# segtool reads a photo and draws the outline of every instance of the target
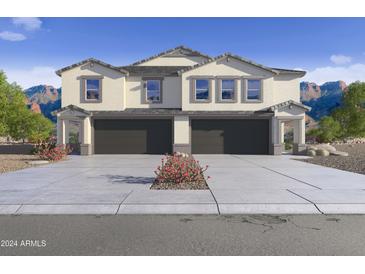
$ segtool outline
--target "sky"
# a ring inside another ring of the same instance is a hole
[[[327,81],[344,80],[347,84],[357,80],[365,81],[365,18],[0,18],[0,70],[5,71],[10,82],[16,82],[25,88],[40,84],[47,84],[57,87],[61,85],[60,78],[55,74],[56,70],[90,57],[96,58],[116,66],[127,65],[139,60],[180,45],[188,47],[214,57],[228,51],[267,66],[294,69],[302,69],[308,71],[303,80],[321,84]]]

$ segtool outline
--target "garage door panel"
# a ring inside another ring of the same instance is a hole
[[[268,154],[269,138],[269,120],[249,120],[237,119],[235,120],[192,120],[192,152],[199,154],[250,154]]]
[[[150,120],[134,119],[132,120],[123,119],[119,120],[94,120],[95,136],[95,154],[158,154],[171,153],[172,147],[172,126],[170,120]]]

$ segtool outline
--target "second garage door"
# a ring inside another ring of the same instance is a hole
[[[258,119],[246,120],[240,119],[224,120],[226,119],[218,120],[200,120],[192,120],[192,153],[199,154],[269,154],[269,121],[265,119]]]
[[[172,149],[172,124],[171,120],[163,119],[159,120],[145,119],[133,119],[129,120],[125,119],[115,120],[112,119],[108,120],[103,120],[99,119],[94,121],[94,135],[95,145],[94,149],[96,154],[160,154],[171,153]]]

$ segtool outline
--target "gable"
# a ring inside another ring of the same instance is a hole
[[[102,65],[98,63],[86,63],[81,65],[73,67],[63,72],[62,73],[62,78],[65,79],[70,79],[70,77],[89,76],[101,76],[106,77],[112,79],[119,79],[126,76],[126,74],[112,68]]]
[[[159,57],[149,61],[143,63],[137,66],[193,66],[200,63],[205,61],[206,59],[201,57],[193,56],[162,56],[164,57]]]
[[[119,73],[119,74],[123,74],[127,75],[129,73],[123,69],[109,64],[101,61],[94,58],[90,58],[79,62],[66,67],[60,69],[56,71],[56,73],[59,77],[60,76],[65,72],[80,67],[85,68],[87,67],[91,69],[96,65],[112,70]]]
[[[196,67],[186,71],[179,72],[185,76],[192,75],[212,75],[216,76],[219,75],[242,76],[252,76],[257,77],[268,78],[274,76],[274,72],[268,70],[249,63],[226,56],[225,58],[221,58],[208,62],[204,64],[198,65]]]
[[[276,116],[293,116],[304,115],[307,110],[303,108],[299,107],[295,105],[289,105],[287,106],[286,106],[276,110],[275,111]]]
[[[58,110],[53,112],[53,114],[56,114],[57,116],[68,117],[68,116],[73,117],[77,117],[81,118],[90,116],[90,112],[87,111],[81,108],[74,105],[69,105],[67,106],[62,108]]]
[[[193,66],[200,63],[204,62],[210,59],[210,57],[197,51],[191,49],[183,46],[178,47],[174,48],[150,57],[137,62],[131,65],[138,66]]]

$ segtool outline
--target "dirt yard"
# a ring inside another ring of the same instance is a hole
[[[37,160],[38,158],[37,156],[31,155],[26,155],[22,154],[18,155],[14,154],[0,154],[0,173],[3,173],[17,170],[26,168],[32,166],[28,164],[27,165],[26,161],[33,160]]]
[[[344,151],[349,153],[349,156],[345,157],[341,156],[331,156],[326,157],[320,156],[316,156],[311,159],[300,160],[302,161],[314,164],[330,167],[352,172],[363,174],[365,174],[365,144],[355,144],[353,145],[343,144],[341,145],[334,145],[338,151]]]

